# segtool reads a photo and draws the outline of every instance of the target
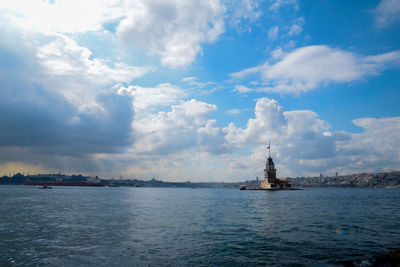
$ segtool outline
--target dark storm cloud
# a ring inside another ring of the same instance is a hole
[[[38,85],[27,85],[21,90],[0,83],[0,91],[2,96],[0,100],[0,147],[14,146],[35,148],[40,152],[54,154],[109,153],[117,152],[131,143],[131,129],[130,125],[133,117],[133,113],[130,98],[126,96],[121,96],[114,93],[105,93],[98,96],[97,101],[104,109],[80,111],[60,95],[46,91]]]
[[[6,155],[9,148],[20,148],[13,151],[22,157],[24,153],[32,154],[81,156],[96,153],[117,153],[123,151],[125,147],[132,143],[131,123],[133,119],[132,102],[130,96],[122,96],[110,91],[95,92],[96,107],[82,109],[70,103],[56,88],[52,88],[46,83],[45,75],[28,50],[17,52],[13,49],[0,43],[0,54],[3,59],[0,63],[0,158],[9,159],[10,154]]]

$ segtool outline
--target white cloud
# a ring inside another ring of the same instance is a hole
[[[143,67],[135,67],[122,63],[114,63],[112,67],[106,60],[100,58],[92,57],[92,52],[87,48],[77,45],[75,41],[68,37],[59,34],[54,37],[54,40],[38,48],[37,56],[41,63],[46,69],[49,74],[75,77],[76,78],[82,80],[88,80],[93,83],[100,84],[114,82],[129,82],[136,78],[141,76],[148,72],[151,68]]]
[[[118,94],[125,95],[125,94],[133,96],[133,106],[135,113],[137,117],[141,117],[157,108],[169,106],[176,103],[187,95],[185,91],[181,88],[177,86],[172,85],[168,83],[163,83],[165,84],[160,84],[155,87],[151,87],[131,86],[126,87],[119,85],[118,88]]]
[[[29,0],[15,1],[5,0],[0,3],[0,8],[4,21],[27,32],[54,33],[81,33],[92,31],[102,34],[107,33],[113,38],[114,34],[130,48],[135,50],[140,49],[148,51],[150,55],[160,56],[162,64],[172,67],[184,66],[193,62],[198,54],[202,53],[202,44],[215,42],[225,30],[225,5],[218,0],[204,1],[193,1],[189,2],[180,0],[165,1],[153,0],[106,0],[102,1],[94,0],[83,1],[71,0],[45,1],[39,0]],[[106,30],[109,25],[116,25],[115,29]],[[248,7],[253,7],[250,0]],[[238,18],[246,15],[242,14]]]
[[[298,5],[298,1],[296,0],[274,0],[270,1],[272,2],[270,6],[270,10],[278,10],[284,6],[292,6],[297,10],[299,8]]]
[[[244,94],[249,93],[253,91],[252,89],[243,85],[236,85],[234,90],[232,91],[237,92],[241,94]]]
[[[186,77],[182,79],[182,81],[188,83],[190,85],[191,85],[195,86],[199,88],[203,88],[211,85],[215,85],[217,83],[213,82],[199,82],[197,77]]]
[[[231,109],[229,110],[225,113],[232,115],[236,115],[242,113],[242,110],[238,109]]]
[[[201,140],[211,142],[212,137],[216,138],[218,131],[215,125],[215,121],[211,121],[207,118],[209,114],[218,108],[214,105],[209,104],[192,99],[177,105],[172,106],[170,112],[159,112],[153,115],[149,115],[143,119],[137,120],[133,124],[136,134],[137,141],[135,145],[135,152],[149,153],[159,155],[172,154],[196,146]]]
[[[263,98],[257,101],[255,109],[255,118],[248,120],[247,126],[244,130],[236,127],[232,122],[228,127],[223,129],[228,133],[225,138],[229,144],[234,145],[241,145],[246,144],[250,145],[259,144],[265,142],[270,138],[276,137],[280,132],[280,126],[285,124],[286,119],[283,114],[283,108],[279,105],[277,101],[268,99],[267,98]]]
[[[226,3],[228,11],[231,13],[229,17],[231,24],[237,29],[241,31],[251,31],[251,26],[247,22],[253,22],[260,18],[262,14],[260,9],[260,5],[259,0],[235,0],[231,1],[227,1]]]
[[[76,21],[80,22],[79,13],[82,7],[75,1],[58,1],[54,3],[33,0],[28,3],[16,3],[7,1],[0,3],[0,9],[5,12],[0,14],[1,25],[0,23],[1,43],[7,52],[21,58],[25,65],[35,69],[23,74],[24,67],[13,75],[24,77],[24,82],[28,81],[42,86],[45,90],[60,93],[65,97],[81,111],[87,108],[102,108],[96,99],[96,95],[103,90],[108,90],[118,83],[128,83],[153,69],[143,66],[131,66],[122,62],[108,60],[94,55],[91,50],[78,44],[73,38],[76,31],[87,31],[93,29],[82,21],[82,28],[63,29],[70,32],[68,34],[58,33],[64,30],[56,27],[64,19],[48,17],[49,8],[64,9],[70,15],[67,24],[73,27],[75,26],[68,24],[74,17],[72,24]],[[54,19],[54,28],[44,29],[36,26],[30,19],[43,19],[45,26],[48,20]],[[74,6],[78,11],[77,18],[69,13]],[[97,4],[87,1],[94,4],[93,8],[97,9]],[[104,3],[96,1],[99,5]],[[98,29],[97,25],[93,30]],[[40,11],[44,13],[39,15]]]
[[[303,91],[314,89],[324,81],[329,81],[344,82],[359,79],[363,74],[355,56],[351,53],[333,49],[325,46],[310,46],[298,49],[284,57],[281,61],[264,70],[262,74],[265,81],[272,83],[270,91],[286,91],[290,92]]]
[[[217,106],[192,99],[173,106],[169,112],[158,112],[134,121],[133,126],[135,142],[126,153],[119,155],[106,155],[97,157],[95,167],[103,165],[114,170],[118,165],[118,170],[126,175],[144,178],[158,177],[170,180],[222,180],[231,181],[247,179],[257,176],[262,177],[266,154],[266,144],[271,140],[272,152],[280,177],[291,176],[312,175],[337,169],[341,173],[368,171],[392,170],[399,167],[400,157],[400,142],[398,134],[400,130],[400,118],[364,118],[355,120],[354,124],[364,129],[362,133],[353,134],[332,130],[328,123],[318,118],[318,114],[309,110],[298,110],[286,111],[277,101],[262,97],[256,103],[254,117],[249,119],[245,128],[239,128],[232,123],[227,127],[221,128],[215,120],[209,118],[212,113],[216,111]],[[75,167],[80,165],[75,161]]]
[[[334,156],[335,148],[334,144],[335,140],[339,138],[340,134],[334,133],[329,135],[325,134],[330,128],[327,123],[319,119],[317,113],[307,110],[284,111],[283,107],[276,101],[268,98],[262,98],[257,101],[255,109],[255,117],[248,120],[246,128],[242,129],[232,124],[225,128],[227,145],[239,148],[244,147],[253,147],[251,154],[243,156],[236,160],[248,166],[248,172],[252,172],[252,176],[262,175],[262,168],[265,163],[266,149],[266,145],[271,140],[272,147],[271,151],[276,163],[278,164],[278,173],[281,177],[285,175],[300,175],[312,171],[312,168],[307,164],[301,164],[300,160],[314,160],[322,158],[329,158]]]
[[[255,67],[247,68],[238,72],[231,73],[230,76],[235,79],[243,79],[250,75],[252,75],[260,73],[263,69],[267,67],[267,64],[258,66]]]
[[[368,72],[377,74],[377,71],[386,67],[387,64],[392,65],[399,65],[400,63],[400,51],[393,51],[391,52],[390,52],[373,56],[368,56],[363,58],[362,61],[362,66],[364,70]]]
[[[249,84],[254,86],[259,85],[259,82],[257,81],[250,81]]]
[[[296,46],[296,42],[292,40],[288,42],[284,47],[286,49],[291,49],[295,47]],[[287,54],[286,52],[285,54]]]
[[[195,180],[222,180],[229,181],[246,180],[257,176],[262,177],[267,153],[266,144],[271,141],[271,151],[280,177],[291,176],[316,175],[320,173],[333,174],[337,169],[341,174],[363,172],[389,171],[400,168],[400,136],[396,133],[400,131],[400,117],[384,118],[363,118],[355,120],[354,124],[363,128],[363,132],[354,134],[341,131],[333,131],[328,123],[319,118],[317,113],[310,110],[296,110],[286,111],[275,99],[261,98],[256,102],[254,118],[249,119],[245,128],[239,128],[232,123],[224,128],[219,127],[216,121],[208,118],[212,112],[216,111],[216,106],[195,100],[187,101],[172,107],[170,112],[160,112],[142,119],[134,123],[136,143],[128,153],[118,156],[123,163],[120,167],[125,168],[133,163],[135,167],[124,171],[126,173],[142,174],[146,177],[159,177],[172,180],[185,180],[191,177]]]
[[[376,26],[382,28],[390,25],[391,24],[396,23],[400,21],[400,2],[397,0],[381,0],[381,2],[379,3],[374,11],[375,16],[375,20]]]
[[[352,134],[352,141],[341,148],[344,150],[349,150],[358,149],[367,151],[369,152],[363,152],[372,155],[376,155],[381,163],[398,162],[400,161],[400,137],[398,134],[400,130],[400,117],[392,117],[388,118],[364,118],[353,120],[354,125],[358,126],[364,129],[363,133]]]
[[[274,49],[271,53],[271,55],[274,60],[279,59],[283,57],[284,53],[282,49],[282,48],[279,47],[279,48]]]
[[[276,26],[273,26],[269,29],[268,34],[268,38],[274,40],[278,38],[279,32],[279,26],[275,25]]]
[[[261,15],[261,10],[260,12],[259,7],[260,5],[258,0],[239,0],[235,1],[231,1],[232,9],[233,9],[232,13],[232,18],[233,20],[242,19],[248,19],[251,21],[257,20]]]
[[[184,82],[188,82],[188,83],[197,81],[198,79],[199,78],[195,77],[190,76],[192,77],[188,77],[182,78],[183,83]]]
[[[119,83],[129,83],[134,79],[143,75],[153,69],[149,67],[137,67],[128,65],[121,62],[111,63],[104,59],[97,57],[93,57],[92,52],[88,49],[79,45],[72,39],[64,35],[58,34],[54,35],[47,35],[44,43],[37,47],[29,48],[33,50],[36,56],[34,60],[41,65],[42,71],[40,76],[32,76],[31,78],[41,84],[44,84],[46,88],[53,88],[50,90],[56,90],[64,96],[81,110],[85,108],[99,107],[95,97],[98,91],[110,88]]]
[[[299,35],[302,31],[302,27],[299,25],[296,24],[292,25],[288,33],[289,36]]]
[[[271,65],[266,64],[259,66],[247,69],[231,74],[232,78],[243,78],[251,74],[260,73],[264,86],[257,90],[261,91],[287,93],[296,93],[305,92],[316,89],[320,86],[330,83],[350,82],[360,80],[369,75],[377,75],[386,68],[400,64],[400,51],[394,51],[373,56],[362,57],[353,53],[337,49],[334,49],[327,46],[320,45],[318,46],[308,46],[297,49],[283,57],[279,62]]]
[[[226,112],[226,113],[230,115],[237,115],[249,110],[250,109],[231,109]]]
[[[151,53],[161,56],[161,60],[162,64],[172,67],[177,67],[186,65],[194,61],[196,56],[202,52],[201,44],[206,43],[213,42],[225,31],[224,20],[225,7],[218,0],[208,1],[181,1],[177,0],[171,1],[145,1],[138,0],[127,2],[124,8],[125,12],[125,17],[120,23],[117,28],[117,37],[122,40],[130,46],[139,47],[146,50],[149,49]]]
[[[43,0],[21,0],[17,1],[9,0],[5,0],[0,2],[0,9],[5,10],[12,22],[22,28],[44,32],[52,31],[61,32],[69,32],[73,33],[77,32],[94,31],[102,30],[102,23],[109,20],[113,20],[121,16],[120,10],[116,7],[117,1],[107,1],[89,0],[85,1],[73,0],[41,1]]]
[[[201,148],[205,151],[212,154],[219,155],[228,151],[228,150],[224,141],[224,133],[218,125],[216,120],[208,120],[204,127],[198,128],[197,132],[198,138],[198,142]]]
[[[284,112],[284,116],[288,121],[288,127],[287,129],[289,133],[295,133],[311,131],[320,133],[324,133],[330,129],[330,126],[325,121],[318,119],[318,114],[310,110],[296,110]]]
[[[292,36],[299,35],[302,31],[303,30],[302,26],[304,25],[305,21],[306,20],[302,17],[300,17],[296,19],[295,22],[290,28],[289,33],[288,31],[287,36]]]
[[[388,118],[363,118],[352,121],[355,125],[363,128],[363,132],[354,134],[350,134],[350,138],[348,142],[344,141],[338,142],[337,149],[339,155],[343,155],[340,162],[344,165],[339,168],[344,170],[348,173],[353,173],[362,171],[366,172],[387,171],[398,170],[400,166],[400,136],[397,134],[400,130],[400,117],[392,117]]]
[[[246,164],[250,170],[254,168],[254,175],[262,175],[262,167],[266,151],[265,146],[271,139],[273,157],[278,165],[278,173],[281,177],[288,175],[294,176],[307,175],[314,175],[318,173],[338,169],[347,173],[366,171],[377,171],[398,169],[400,165],[400,136],[396,133],[400,132],[400,117],[384,118],[380,119],[372,118],[355,119],[354,124],[365,129],[362,133],[352,134],[340,131],[331,131],[331,127],[324,121],[318,118],[318,114],[309,110],[301,110],[285,111],[275,100],[263,98],[257,101],[255,109],[255,118],[249,119],[246,128],[242,129],[232,124],[223,129],[226,133],[225,139],[228,147],[254,147],[251,154],[237,158],[238,161]]]

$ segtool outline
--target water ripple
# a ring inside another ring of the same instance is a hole
[[[400,247],[400,190],[370,189],[309,189],[301,191],[287,191],[273,192],[224,189],[124,188],[68,188],[56,187],[51,190],[39,190],[35,187],[17,186],[0,186],[0,239],[0,265],[11,266],[66,265],[127,266],[277,266],[288,265],[292,266],[331,265],[341,261],[368,258],[389,248]]]

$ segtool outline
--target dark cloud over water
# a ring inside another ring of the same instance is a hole
[[[34,158],[55,155],[60,155],[77,157],[76,162],[81,157],[90,159],[90,154],[99,153],[120,153],[133,142],[131,125],[133,118],[132,100],[130,96],[119,95],[113,90],[101,88],[101,90],[89,92],[93,95],[94,103],[87,107],[82,107],[73,103],[62,94],[59,90],[46,83],[46,77],[40,65],[35,63],[33,56],[28,54],[34,50],[23,50],[19,53],[11,50],[3,44],[0,48],[0,55],[6,55],[0,65],[0,114],[0,162],[10,160],[35,161]]]

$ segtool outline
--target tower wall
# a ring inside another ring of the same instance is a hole
[[[266,168],[264,169],[265,175],[265,179],[268,183],[272,183],[276,182],[276,169],[275,169],[273,161],[271,157],[269,157],[266,164]]]

